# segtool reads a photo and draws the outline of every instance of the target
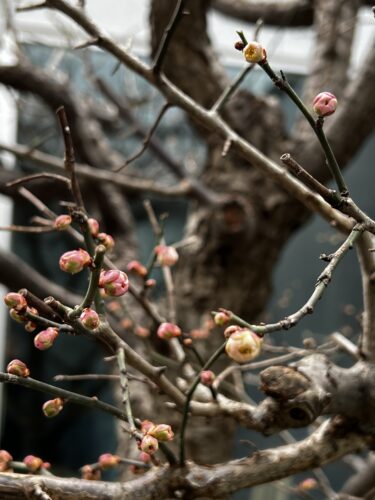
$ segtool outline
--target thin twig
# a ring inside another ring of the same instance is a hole
[[[167,26],[164,31],[162,38],[159,45],[152,65],[152,70],[154,74],[158,74],[160,72],[163,62],[174,32],[177,27],[179,21],[182,16],[184,7],[188,0],[178,0],[176,6],[169,22]]]
[[[75,170],[75,155],[73,142],[70,128],[67,116],[63,105],[56,110],[57,116],[59,120],[63,136],[65,148],[64,162],[65,168],[70,178],[71,182],[71,186],[73,197],[77,205],[77,208],[85,212],[84,204],[81,192]]]
[[[122,402],[124,406],[127,415],[127,419],[130,425],[131,432],[134,432],[136,429],[131,407],[129,390],[129,386],[127,374],[125,355],[125,352],[123,348],[120,348],[117,353],[117,361],[120,373],[120,382],[122,394]]]
[[[43,233],[52,232],[56,230],[53,226],[25,226],[12,225],[8,226],[0,226],[0,231],[20,232],[23,233]]]
[[[171,107],[171,103],[165,103],[162,107],[149,131],[143,140],[143,144],[139,151],[126,160],[122,166],[113,169],[114,172],[118,172],[140,157],[146,150],[154,133],[167,110]]]
[[[12,187],[32,181],[46,178],[47,179],[51,179],[55,181],[63,182],[67,186],[70,191],[71,189],[71,181],[66,177],[57,174],[42,172],[44,173],[38,173],[25,176],[10,182],[6,184],[6,187]]]

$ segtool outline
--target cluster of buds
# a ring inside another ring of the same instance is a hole
[[[171,246],[161,245],[157,245],[154,250],[156,255],[157,261],[160,266],[164,267],[172,266],[176,264],[179,258],[179,256],[175,248]]]
[[[169,340],[173,338],[181,336],[182,332],[180,328],[175,324],[174,323],[164,322],[159,325],[157,332],[157,336],[162,339],[165,340]]]
[[[99,280],[99,287],[103,289],[106,296],[120,296],[124,294],[128,291],[129,285],[129,281],[128,277],[124,272],[117,270],[108,270],[101,272]]]
[[[13,457],[5,450],[0,450],[0,472],[4,472],[9,470],[10,468],[10,462],[14,461],[13,460]]]
[[[174,434],[172,430],[171,426],[164,424],[155,425],[154,423],[148,420],[142,421],[141,430],[144,434],[144,435],[139,445],[140,450],[145,454],[144,457],[152,455],[158,450],[159,445],[159,441],[162,442],[170,441],[174,438]]]
[[[13,359],[15,360],[10,361],[8,365],[7,366],[7,373],[21,377],[26,378],[30,375],[30,371],[25,363],[17,359]]]
[[[325,91],[320,93],[314,98],[313,103],[313,109],[316,114],[320,117],[325,117],[331,115],[335,112],[338,103],[336,98],[331,92]]]
[[[54,226],[56,230],[61,231],[65,230],[66,229],[71,225],[72,221],[72,220],[71,216],[67,214],[64,214],[57,217],[54,222]]]
[[[108,453],[103,453],[105,454],[100,455],[98,459],[98,464],[102,471],[103,470],[107,470],[115,467],[120,463],[121,459],[119,456]]]
[[[225,349],[228,356],[239,363],[243,363],[248,362],[257,357],[260,353],[262,345],[262,339],[253,331],[247,328],[242,328],[233,325],[227,328],[224,333],[224,336],[228,339],[226,345]]]
[[[43,351],[49,349],[54,343],[59,333],[58,329],[53,327],[49,327],[45,330],[43,330],[37,334],[34,338],[34,346],[38,349]]]
[[[128,263],[127,268],[128,272],[130,272],[143,278],[147,276],[147,268],[137,260],[133,260]]]
[[[59,264],[61,270],[68,273],[73,274],[80,272],[91,264],[92,259],[88,252],[82,249],[75,250],[66,252],[60,257]]]
[[[82,323],[87,329],[92,330],[96,329],[98,327],[100,323],[100,319],[98,313],[93,309],[89,308],[85,308],[81,314],[80,319]]]
[[[64,405],[64,401],[60,398],[54,398],[56,399],[46,401],[42,406],[42,410],[45,416],[49,418],[52,418],[58,415],[62,410]]]

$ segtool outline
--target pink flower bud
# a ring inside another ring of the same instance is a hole
[[[190,338],[184,338],[186,339],[182,339],[184,340],[182,341],[184,345],[188,347],[189,345],[190,347],[193,343],[193,340]]]
[[[156,280],[154,279],[147,279],[145,282],[145,287],[148,288],[153,288],[156,284]]]
[[[11,292],[7,294],[6,294],[4,298],[4,303],[5,303],[7,307],[11,308],[18,312],[25,310],[27,306],[27,302],[24,296],[18,293]]]
[[[232,334],[242,329],[237,325],[230,325],[232,326],[227,327],[224,332],[224,336],[225,338],[229,338]]]
[[[143,338],[148,338],[150,335],[150,330],[147,328],[140,326],[138,326],[135,331],[135,333],[138,337]]]
[[[28,321],[25,325],[25,330],[30,333],[34,331],[37,327],[37,325],[31,321]]]
[[[225,349],[228,356],[237,362],[242,363],[250,361],[260,354],[262,343],[262,339],[252,331],[246,328],[238,330],[231,334],[227,341]]]
[[[214,317],[214,323],[218,326],[223,326],[227,324],[230,320],[230,315],[228,312],[224,311],[219,311],[221,312],[216,313]]]
[[[27,319],[20,313],[19,313],[14,309],[10,309],[9,314],[12,319],[19,323],[26,323],[27,321]]]
[[[182,332],[180,328],[176,325],[172,323],[165,322],[160,324],[157,331],[157,336],[162,339],[167,340],[180,336]]]
[[[72,221],[72,219],[70,215],[65,214],[57,217],[54,222],[54,226],[57,230],[61,231],[67,229],[70,225]]]
[[[9,468],[9,464],[13,459],[13,457],[5,450],[0,450],[0,472],[4,472],[8,470]]]
[[[49,327],[47,329],[40,332],[34,337],[34,345],[37,349],[42,350],[46,350],[50,348],[52,346],[56,339],[59,333],[57,328]]]
[[[56,399],[46,401],[42,406],[42,410],[45,416],[49,418],[52,418],[56,416],[62,411],[64,402],[61,398],[54,398]]]
[[[99,283],[99,287],[103,288],[106,295],[109,296],[120,296],[126,293],[129,287],[129,281],[128,277],[124,272],[116,270],[109,270],[107,271],[102,271],[100,275]]]
[[[200,373],[200,380],[202,384],[207,386],[211,386],[215,378],[215,374],[210,370],[205,370]]]
[[[177,262],[179,257],[177,252],[175,248],[171,246],[160,245],[155,247],[155,251],[157,258],[157,262],[158,262],[160,266],[172,266],[176,264]]]
[[[7,373],[10,374],[17,375],[17,376],[26,378],[30,375],[30,371],[25,363],[17,359],[13,359],[15,360],[10,361],[8,365],[7,366]]]
[[[258,63],[266,59],[266,53],[261,44],[255,41],[251,41],[253,42],[248,43],[244,49],[243,48],[243,53],[246,61],[250,63]]]
[[[42,467],[43,463],[42,459],[38,457],[31,455],[27,455],[23,460],[24,464],[25,464],[29,471],[34,472],[38,471]]]
[[[105,233],[99,233],[97,236],[98,239],[102,245],[104,245],[107,250],[111,250],[115,245],[115,241],[114,241],[113,237]]]
[[[172,440],[174,438],[174,434],[170,425],[162,424],[161,424],[154,426],[148,430],[147,435],[154,437],[156,439],[161,442],[168,441]]]
[[[137,260],[133,260],[128,263],[127,268],[128,271],[133,273],[136,274],[141,277],[145,277],[147,274],[147,268],[138,261]]]
[[[140,450],[150,455],[154,454],[158,449],[158,440],[152,436],[147,434],[143,438],[140,444]]]
[[[99,316],[96,311],[90,308],[85,308],[80,316],[80,319],[83,325],[87,328],[91,330],[95,329],[99,326],[100,322]]]
[[[330,115],[334,113],[337,107],[338,103],[336,97],[331,93],[326,91],[320,93],[314,98],[313,103],[313,109],[316,114],[320,117],[325,117]]]
[[[121,460],[119,456],[108,453],[107,453],[100,455],[98,460],[99,466],[102,470],[107,470],[115,467],[119,464]]]
[[[145,420],[141,422],[141,432],[146,434],[149,430],[155,426],[155,425],[152,421],[146,420]]]
[[[318,488],[318,484],[316,480],[313,478],[307,478],[298,484],[298,489],[302,490],[303,491],[307,491]]]
[[[99,231],[99,223],[96,219],[92,218],[89,218],[87,221],[90,231],[91,235],[95,237],[98,235]]]
[[[151,461],[151,457],[148,453],[142,452],[141,452],[139,456],[140,461],[141,461],[147,464],[148,463]]]
[[[101,476],[101,472],[99,468],[94,468],[90,465],[84,465],[80,470],[82,479],[89,480],[100,480]]]
[[[81,271],[86,267],[91,264],[92,260],[90,256],[86,251],[82,249],[77,250],[69,251],[63,254],[60,258],[59,264],[62,271],[67,272],[71,274],[75,274]]]

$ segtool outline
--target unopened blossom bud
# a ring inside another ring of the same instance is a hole
[[[37,325],[31,321],[28,321],[25,325],[25,330],[30,333],[34,331],[37,327]]]
[[[190,335],[192,339],[197,340],[203,340],[208,338],[210,334],[209,330],[208,330],[204,328],[198,328],[190,331]]]
[[[135,332],[136,335],[141,338],[148,338],[150,335],[150,330],[147,328],[141,326],[137,326],[139,327],[136,327]]]
[[[42,350],[46,350],[50,348],[52,346],[56,339],[59,333],[57,328],[49,327],[47,329],[40,332],[34,337],[34,345],[37,349]]]
[[[19,323],[23,323],[27,322],[27,320],[22,314],[18,312],[14,309],[10,309],[9,314],[12,319]]]
[[[156,280],[151,278],[145,281],[145,287],[149,288],[153,288],[156,284]]]
[[[184,340],[182,341],[184,345],[188,347],[192,345],[193,344],[193,340],[190,338],[184,338],[186,339],[182,339]]]
[[[230,320],[230,315],[228,312],[224,311],[219,311],[221,312],[216,313],[214,317],[214,323],[218,326],[223,326],[227,324]]]
[[[262,343],[262,339],[252,331],[246,328],[238,330],[231,334],[227,341],[225,349],[229,357],[238,362],[242,363],[250,361],[259,355],[261,349]]]
[[[54,222],[54,226],[57,230],[61,231],[66,229],[71,225],[72,219],[70,215],[65,214],[57,217]]]
[[[330,115],[334,113],[337,107],[338,103],[336,97],[331,93],[326,91],[320,93],[314,98],[313,103],[313,109],[316,114],[320,117],[325,117]]]
[[[154,437],[156,439],[161,442],[173,440],[174,434],[170,425],[162,424],[160,424],[153,427],[149,430],[148,429],[147,435]]]
[[[243,50],[245,46],[245,44],[241,41],[237,41],[234,46],[235,49],[239,51],[243,51]]]
[[[232,334],[242,329],[237,325],[230,325],[232,326],[227,327],[224,332],[224,336],[225,338],[229,338]]]
[[[24,296],[18,293],[10,292],[4,296],[4,303],[5,303],[7,307],[11,308],[18,312],[25,310],[27,306],[27,302]]]
[[[30,371],[25,363],[17,359],[13,359],[15,360],[10,361],[8,365],[7,366],[7,373],[10,374],[17,375],[17,376],[26,378],[30,375]]]
[[[107,250],[111,250],[115,245],[115,241],[114,241],[113,237],[105,233],[100,233],[96,236],[100,242]]]
[[[298,489],[302,490],[303,491],[307,491],[318,488],[318,484],[316,480],[313,478],[307,478],[298,484]]]
[[[99,468],[94,468],[90,465],[84,465],[80,470],[82,479],[91,480],[100,480],[101,478],[101,472]]]
[[[13,457],[5,450],[0,450],[0,472],[4,472],[9,469],[9,464],[13,459]]]
[[[108,453],[107,453],[100,455],[98,459],[98,463],[101,469],[103,470],[107,470],[115,467],[119,464],[121,460],[119,456]]]
[[[133,260],[128,263],[127,268],[128,271],[133,273],[136,274],[141,277],[145,277],[147,274],[147,268],[137,260]]]
[[[205,370],[200,373],[200,380],[202,384],[207,386],[211,386],[215,378],[215,374],[210,370]]]
[[[45,416],[49,418],[52,418],[56,416],[62,411],[64,403],[62,399],[60,398],[54,398],[56,399],[46,401],[42,406],[42,410]]]
[[[158,449],[159,445],[158,444],[158,440],[152,436],[147,434],[143,437],[143,438],[140,444],[140,450],[150,455],[154,454]]]
[[[266,58],[266,55],[264,50],[261,44],[255,41],[251,41],[253,42],[249,42],[243,50],[243,53],[246,61],[250,63],[258,63],[262,61]]]
[[[139,456],[139,460],[147,464],[148,463],[151,461],[151,456],[147,453],[142,451]]]
[[[145,420],[141,422],[141,432],[145,434],[152,428],[156,426],[155,425],[152,421],[146,420]]]
[[[80,316],[80,319],[83,325],[87,328],[91,330],[95,329],[99,326],[100,322],[99,316],[97,312],[93,309],[89,308],[85,308]]]
[[[42,467],[43,463],[42,459],[38,457],[31,455],[27,455],[23,460],[24,463],[29,471],[34,472],[38,471]]]
[[[128,277],[124,272],[116,270],[109,270],[107,271],[102,271],[100,275],[99,283],[99,287],[103,288],[106,295],[109,296],[120,296],[126,293],[129,287],[129,281]]]
[[[175,324],[174,323],[164,322],[159,325],[157,332],[157,336],[162,339],[167,340],[180,336],[182,332],[180,328]]]
[[[60,257],[59,264],[61,271],[67,272],[71,274],[75,274],[81,271],[90,264],[92,260],[88,252],[82,249],[77,250],[69,251],[65,253]]]
[[[157,262],[158,262],[160,266],[172,266],[176,264],[178,260],[179,257],[177,251],[174,247],[170,246],[163,245],[159,245],[155,247],[155,253],[157,257]]]
[[[97,220],[93,218],[89,218],[87,221],[87,223],[89,227],[91,235],[95,237],[98,235],[99,231],[99,223]]]

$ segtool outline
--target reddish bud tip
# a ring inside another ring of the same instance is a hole
[[[98,468],[94,468],[90,465],[86,465],[81,468],[81,475],[82,479],[91,480],[100,480],[101,478],[101,470]]]
[[[31,455],[27,455],[23,460],[24,463],[29,471],[34,472],[38,471],[42,467],[43,463],[42,459],[38,457]]]
[[[136,335],[141,338],[148,338],[150,335],[150,330],[147,328],[141,326],[137,326],[139,327],[136,327],[135,332]]]
[[[212,384],[215,378],[215,374],[210,370],[205,370],[200,373],[200,380],[202,384],[208,386],[212,386]]]
[[[98,235],[99,231],[99,223],[96,219],[92,218],[89,218],[87,221],[91,235],[95,237]]]
[[[42,410],[45,416],[49,418],[52,418],[56,416],[62,411],[63,407],[63,400],[60,398],[54,398],[56,399],[46,401],[42,406]]]
[[[53,344],[55,341],[59,333],[57,328],[50,327],[40,332],[35,336],[34,341],[34,345],[37,349],[42,350],[46,350],[50,348]]]
[[[4,296],[4,303],[5,303],[7,307],[11,308],[18,312],[25,310],[27,306],[27,302],[24,296],[18,293],[10,292]]]
[[[230,315],[228,312],[224,311],[219,311],[221,312],[216,313],[214,317],[214,323],[218,326],[223,326],[227,324],[230,320]]]
[[[145,420],[141,422],[141,432],[146,434],[149,430],[155,426],[155,425],[152,421],[146,420]]]
[[[127,268],[128,271],[133,273],[143,278],[144,277],[147,275],[147,268],[137,260],[133,260],[128,263]]]
[[[99,465],[102,470],[107,470],[115,467],[119,464],[120,460],[119,456],[108,453],[107,453],[100,455],[98,461]]]
[[[0,450],[0,472],[4,472],[8,470],[9,468],[9,464],[13,459],[13,457],[5,450]]]
[[[157,336],[162,339],[167,340],[180,336],[182,332],[180,328],[176,325],[172,323],[165,322],[160,324],[157,331]]]
[[[83,325],[87,328],[91,330],[92,330],[96,329],[99,325],[100,324],[100,320],[99,316],[96,311],[90,308],[85,308],[80,316],[80,319]]]
[[[155,247],[155,253],[157,257],[157,261],[160,266],[172,266],[176,264],[178,260],[179,256],[175,248],[171,246],[160,245]]]
[[[109,235],[105,233],[99,233],[96,237],[100,242],[107,250],[111,250],[115,246],[115,242],[112,236]]]
[[[66,229],[71,225],[72,219],[70,215],[65,214],[57,217],[54,222],[54,226],[57,230],[61,231]]]
[[[243,51],[243,50],[245,46],[245,44],[241,41],[237,41],[234,46],[235,49],[239,51]]]
[[[116,270],[109,270],[107,271],[102,271],[100,275],[99,283],[99,287],[103,288],[106,296],[120,296],[124,294],[128,291],[129,285],[129,281],[128,277],[124,272]]]
[[[60,257],[59,264],[61,271],[67,272],[71,274],[75,274],[81,271],[86,267],[91,264],[92,260],[90,256],[86,251],[82,249],[77,250],[69,251],[65,253]]]
[[[337,107],[338,103],[336,97],[331,93],[326,91],[320,93],[314,98],[313,105],[313,109],[316,114],[320,117],[325,117],[330,115],[334,113]]]
[[[15,360],[10,361],[8,365],[7,366],[7,373],[10,374],[25,378],[29,376],[30,375],[30,371],[25,363],[17,359],[13,359]]]

